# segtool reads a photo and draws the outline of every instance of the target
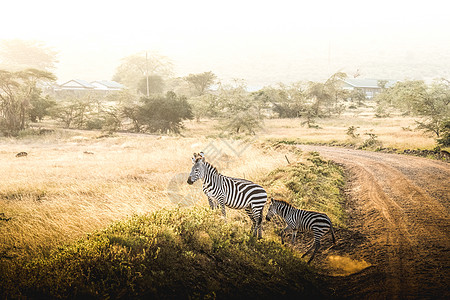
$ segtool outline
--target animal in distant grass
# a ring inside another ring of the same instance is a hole
[[[267,192],[259,185],[247,180],[230,177],[220,174],[215,167],[206,161],[204,155],[201,151],[199,154],[195,153],[192,159],[194,165],[191,170],[187,183],[191,184],[200,179],[203,181],[203,191],[208,198],[210,206],[214,209],[217,205],[221,208],[223,216],[226,217],[225,206],[236,209],[244,209],[252,222],[252,233],[260,239],[262,235],[262,230],[261,226],[262,220],[262,212],[267,200]]]
[[[20,152],[16,154],[15,157],[25,157],[29,154],[26,152]]]
[[[281,200],[274,200],[272,197],[266,218],[269,222],[274,215],[280,215],[287,223],[287,227],[283,230],[281,235],[282,243],[284,243],[284,236],[289,228],[293,231],[292,240],[293,244],[295,241],[297,232],[311,231],[314,236],[314,244],[301,256],[304,257],[313,249],[315,250],[308,261],[308,265],[311,262],[320,246],[320,240],[326,233],[331,232],[334,245],[335,243],[335,236],[331,221],[327,215],[319,212],[310,211],[298,209],[285,201]]]
[[[11,217],[7,218],[4,213],[0,213],[0,221],[8,221],[12,219],[10,218]]]

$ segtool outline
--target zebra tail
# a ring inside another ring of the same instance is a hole
[[[333,227],[330,221],[331,228],[330,226],[330,229],[331,231],[333,244],[336,244],[336,240]]]

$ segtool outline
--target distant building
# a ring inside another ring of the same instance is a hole
[[[125,87],[121,84],[114,81],[100,80],[102,81],[94,81],[90,83],[95,87],[96,90],[115,91],[118,91],[124,88]]]
[[[107,81],[105,80],[89,82],[84,80],[78,79],[73,79],[62,84],[55,87],[55,92],[62,91],[89,91],[108,92],[119,91],[124,87],[123,85],[114,81]]]
[[[370,79],[348,78],[342,80],[343,86],[342,84],[343,89],[350,90],[360,89],[365,92],[366,98],[371,99],[377,94],[381,92],[383,87],[380,84],[385,83],[384,87],[387,88],[394,86],[398,81],[396,80],[392,80]]]
[[[81,90],[87,91],[91,91],[95,89],[95,86],[90,83],[87,81],[79,79],[74,79],[57,86],[55,90],[76,91],[83,91]]]

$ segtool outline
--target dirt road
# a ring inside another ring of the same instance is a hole
[[[418,157],[362,151],[332,147],[300,146],[303,151],[317,151],[324,157],[343,165],[346,169],[349,177],[348,199],[349,229],[360,233],[364,238],[360,244],[354,247],[352,241],[341,241],[341,245],[348,243],[349,247],[341,247],[342,252],[362,258],[371,263],[373,267],[351,276],[336,280],[336,290],[338,295],[353,298],[390,299],[450,299],[450,164]]]

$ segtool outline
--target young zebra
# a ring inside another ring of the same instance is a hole
[[[262,235],[262,230],[261,226],[262,220],[262,212],[267,199],[267,193],[262,187],[248,180],[229,177],[223,175],[218,172],[216,168],[206,161],[204,155],[201,151],[199,154],[194,153],[194,157],[192,159],[194,164],[188,179],[186,183],[191,184],[200,179],[203,181],[203,191],[208,198],[210,206],[214,209],[218,203],[222,211],[223,216],[226,217],[225,206],[236,209],[244,209],[252,221],[252,233],[260,239]]]
[[[322,236],[331,231],[333,242],[335,245],[335,236],[331,221],[328,216],[322,213],[297,209],[290,204],[282,200],[274,200],[272,197],[266,218],[269,222],[274,215],[279,215],[287,222],[287,227],[283,230],[281,235],[282,243],[284,243],[283,237],[287,230],[289,229],[293,230],[292,243],[295,242],[297,231],[303,232],[308,231],[312,231],[314,235],[314,244],[302,256],[302,257],[306,256],[314,247],[314,251],[307,264],[311,262],[320,246],[320,240]]]

